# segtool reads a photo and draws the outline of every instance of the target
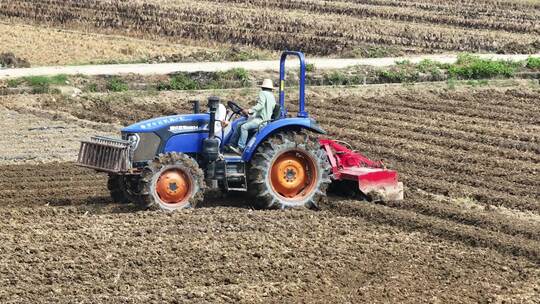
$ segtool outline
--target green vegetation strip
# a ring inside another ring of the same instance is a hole
[[[192,90],[215,89],[247,87],[251,86],[250,76],[248,71],[242,68],[237,68],[222,72],[217,72],[204,75],[207,77],[200,77],[197,79],[191,76],[198,76],[195,74],[179,73],[170,78],[169,82],[160,82],[156,85],[158,90]],[[198,75],[203,76],[203,73]]]
[[[475,85],[480,85],[487,83],[486,79],[506,79],[515,77],[518,72],[529,73],[537,78],[540,73],[540,57],[530,57],[524,61],[514,61],[483,59],[478,56],[470,54],[460,54],[457,61],[452,64],[445,64],[426,59],[418,63],[413,63],[409,61],[398,61],[394,66],[378,69],[360,66],[342,70],[319,71],[314,64],[307,64],[307,85],[319,85],[344,86],[384,83],[409,83],[433,81],[448,81],[450,86],[458,80],[466,80]],[[242,67],[222,72],[210,72],[180,73],[163,77],[160,81],[142,79],[142,89],[163,91],[174,90],[198,90],[243,88],[255,86],[263,76],[254,71],[252,75]],[[74,76],[73,81],[84,77],[84,86],[82,90],[88,92],[98,92],[102,91],[119,92],[135,89],[141,89],[141,86],[137,87],[124,77],[116,76],[101,78],[90,78],[82,76]],[[8,80],[7,85],[12,88],[24,85],[31,87],[33,93],[45,93],[52,92],[51,86],[71,83],[66,75],[57,75],[49,77],[42,76],[28,77]],[[297,85],[295,71],[290,71],[286,86],[292,86]]]
[[[540,57],[529,57],[527,61],[526,62],[526,67],[530,69],[536,70],[540,70]]]
[[[68,83],[68,76],[63,74],[52,76],[32,76],[7,80],[8,87],[17,87],[22,84],[25,84],[32,87],[32,92],[37,94],[42,93],[46,93],[50,92],[50,85],[64,85]]]
[[[324,75],[326,82],[331,85],[355,85],[365,83],[365,77],[370,78],[369,83],[409,83],[431,81],[439,81],[446,80],[450,81],[461,80],[482,80],[498,78],[502,79],[515,77],[517,72],[536,72],[540,71],[540,58],[532,57],[525,61],[515,61],[483,59],[478,56],[470,54],[460,54],[457,61],[452,64],[445,64],[426,59],[416,64],[409,61],[402,61],[396,62],[396,65],[382,69],[379,69],[364,77],[360,77],[357,73],[345,73],[342,71],[335,71]]]

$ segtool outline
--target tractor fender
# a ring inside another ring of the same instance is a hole
[[[251,138],[247,144],[242,156],[242,158],[245,162],[249,162],[260,144],[270,136],[276,133],[289,130],[295,130],[304,129],[320,134],[326,134],[326,133],[315,120],[308,118],[284,118],[269,123],[262,127],[256,135]]]

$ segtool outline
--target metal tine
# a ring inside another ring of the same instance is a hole
[[[97,164],[97,160],[99,153],[99,147],[101,146],[94,146],[91,162],[91,164],[95,166]]]
[[[103,152],[106,152],[107,148],[103,146],[101,148],[101,153],[99,155],[99,166],[101,167],[105,167],[105,163],[104,162],[106,157],[106,153]]]
[[[93,165],[94,163],[94,158],[96,153],[96,149],[95,147],[91,147],[89,150],[90,154],[89,152],[89,157],[87,159],[88,164]]]
[[[113,150],[111,148],[108,154],[107,152],[107,168],[111,168],[113,165],[113,161],[114,159],[112,154]]]
[[[119,154],[120,150],[116,149],[114,149],[114,159],[117,160],[118,160],[119,156]],[[116,160],[114,164],[113,166],[114,170],[118,171],[120,169],[119,167],[119,163]]]
[[[115,154],[113,167],[117,170],[121,170],[121,166],[120,165],[121,163],[120,154],[122,150],[120,149],[115,149]]]
[[[124,163],[123,161],[124,166],[123,170],[128,170],[131,166],[130,167],[131,163],[129,161],[129,153],[130,153],[129,149],[125,149],[124,151],[123,149],[124,159]]]
[[[126,150],[125,149],[123,150],[119,150],[120,155],[119,160],[119,168],[120,170],[124,170],[126,169],[125,162],[125,154]]]
[[[121,149],[115,149],[115,156],[114,160],[115,160],[114,164],[114,168],[117,170],[121,170],[122,169],[121,166]]]
[[[122,170],[124,166],[124,155],[123,150],[118,150],[119,155],[118,160],[118,166],[119,170]]]
[[[126,166],[126,170],[129,169],[131,169],[132,165],[130,161],[130,151],[128,148],[125,152],[125,158],[126,158],[125,162]]]
[[[105,147],[104,146],[100,146],[99,149],[98,157],[97,158],[97,162],[98,166],[102,167],[102,163],[101,163],[104,153],[103,153],[105,149]]]
[[[83,156],[84,156],[83,152],[85,145],[85,143],[81,143],[79,150],[77,161],[79,163],[83,162],[82,161]]]
[[[101,154],[102,146],[96,146],[96,151],[94,159],[93,164],[94,165],[99,167],[99,159]]]

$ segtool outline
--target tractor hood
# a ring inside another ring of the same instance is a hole
[[[195,114],[175,115],[156,118],[151,119],[139,122],[126,127],[121,131],[128,133],[139,133],[154,132],[166,129],[171,131],[175,130],[180,131],[194,131],[208,124],[209,118],[209,113],[203,113],[201,114]]]

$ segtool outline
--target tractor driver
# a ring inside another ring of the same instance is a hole
[[[261,86],[261,90],[259,94],[257,104],[249,110],[244,109],[243,112],[246,116],[249,116],[247,120],[237,124],[228,146],[229,149],[238,154],[242,154],[248,139],[248,134],[250,130],[259,128],[261,123],[271,120],[274,109],[276,105],[276,101],[273,92],[273,83],[271,79],[264,79],[264,80]]]

